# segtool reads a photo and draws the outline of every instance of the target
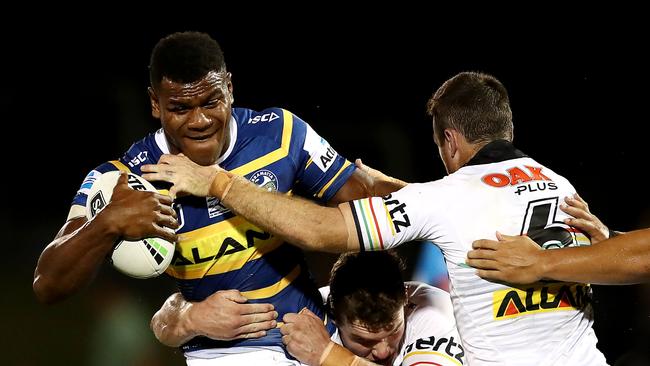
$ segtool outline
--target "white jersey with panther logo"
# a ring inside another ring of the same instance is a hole
[[[495,231],[510,235],[527,234],[545,249],[590,244],[588,238],[576,229],[561,222],[567,215],[558,208],[564,198],[576,192],[567,180],[507,144],[504,158],[485,163],[485,157],[440,180],[422,184],[410,184],[401,190],[383,198],[376,197],[349,202],[351,212],[343,209],[350,231],[355,231],[363,250],[381,250],[414,240],[431,240],[441,248],[448,266],[453,307],[469,365],[606,365],[605,358],[596,347],[597,340],[592,327],[591,290],[587,284],[548,282],[514,288],[484,280],[478,277],[475,270],[464,263],[474,240],[495,237]],[[489,160],[495,154],[486,154]]]
[[[449,294],[443,290],[420,282],[407,282],[408,304],[406,311],[406,324],[402,346],[392,366],[428,365],[451,366],[460,366],[467,365],[464,356],[465,352],[461,344],[457,329]],[[331,338],[335,343],[342,344],[339,333],[338,328]],[[329,292],[329,286],[320,289],[325,301]]]

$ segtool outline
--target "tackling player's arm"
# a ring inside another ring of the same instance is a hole
[[[358,244],[351,243],[348,248],[348,230],[343,213],[339,208],[321,206],[307,200],[278,193],[265,194],[265,191],[245,179],[233,175],[227,172],[210,167],[199,166],[185,157],[169,155],[164,155],[156,165],[142,165],[143,178],[152,181],[165,181],[173,184],[169,191],[172,198],[181,193],[190,194],[201,197],[210,196],[220,198],[222,203],[251,222],[305,249],[339,253],[359,249]],[[334,203],[340,200],[352,199],[356,196],[365,194],[370,185],[366,174],[360,173],[352,175],[344,187],[329,201]],[[226,198],[224,193],[226,186],[231,193]]]
[[[120,238],[132,239],[156,236],[174,242],[176,238],[171,228],[177,227],[174,211],[171,207],[171,198],[156,193],[135,191],[129,188],[127,183],[126,174],[121,174],[109,204],[90,221],[83,216],[72,218],[66,222],[54,239],[41,253],[34,274],[33,289],[38,300],[44,303],[52,303],[65,299],[90,283],[94,277],[98,269],[112,249],[116,241]]]
[[[288,241],[304,249],[337,253],[360,250],[360,242],[357,232],[357,228],[350,205],[342,204],[338,208],[324,207],[303,199],[264,190],[245,179],[213,167],[200,166],[183,156],[164,155],[156,165],[143,165],[141,169],[143,173],[142,177],[151,181],[165,181],[173,184],[169,191],[172,198],[181,192],[201,197],[209,196],[218,198],[226,206],[261,228],[284,238]],[[401,234],[384,241],[386,245],[394,246],[407,241],[426,238],[424,231],[412,227],[407,230],[402,230]],[[405,228],[412,225],[414,218],[409,221],[401,221]],[[406,205],[402,204],[395,211],[402,210]],[[425,222],[427,217],[423,216],[418,221]],[[349,197],[338,197],[343,200]]]
[[[544,279],[571,282],[602,284],[632,284],[650,281],[650,229],[643,229],[614,237],[603,241],[597,245],[553,250],[543,250],[528,237],[511,237],[500,235],[501,241],[479,240],[473,243],[474,250],[468,253],[468,264],[478,269],[478,275],[486,279],[519,284],[526,284]]]
[[[305,249],[337,253],[359,250],[358,244],[348,243],[348,230],[343,211],[336,207],[326,207],[318,205],[313,202],[297,197],[292,197],[275,192],[267,192],[248,181],[221,170],[215,176],[209,188],[209,196],[219,197],[223,204],[248,220],[264,229],[284,238],[289,242]]]
[[[229,340],[243,338],[256,338],[265,336],[267,330],[274,328],[277,324],[275,319],[278,315],[272,304],[246,304],[247,299],[237,290],[217,291],[201,302],[190,302],[185,300],[180,293],[172,294],[153,317],[150,325],[156,337],[161,343],[173,347],[180,346],[196,336],[204,336],[218,340]]]

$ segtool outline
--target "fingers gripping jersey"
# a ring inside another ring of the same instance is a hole
[[[235,215],[215,198],[181,197],[174,202],[180,226],[177,232],[179,239],[174,257],[167,273],[177,280],[180,291],[187,300],[200,301],[219,290],[237,289],[252,302],[271,302],[281,318],[285,312],[298,312],[305,306],[321,317],[325,316],[320,305],[320,296],[305,266],[301,251],[253,225],[241,217]],[[323,201],[328,201],[348,179],[354,170],[354,165],[342,157],[306,123],[286,110],[275,108],[257,112],[248,109],[234,108],[228,127],[231,143],[226,152],[217,162],[220,166],[269,190],[290,193],[294,190]],[[95,179],[104,172],[120,169],[140,174],[141,164],[155,164],[163,153],[169,153],[169,147],[163,131],[159,130],[133,145],[121,160],[104,163],[87,175],[73,201],[70,217],[85,215],[86,196]],[[273,329],[264,338],[226,342],[215,341],[204,338],[195,338],[182,348],[186,351],[213,348],[263,346],[282,346],[280,329]],[[153,182],[157,188],[164,190],[170,187]]]
[[[541,364],[600,365],[606,364],[603,356],[596,348],[597,340],[592,329],[591,288],[584,284],[549,282],[515,288],[483,280],[476,275],[476,271],[465,264],[466,256],[474,240],[495,237],[496,230],[508,235],[523,234],[529,236],[545,249],[591,244],[588,238],[578,230],[563,223],[563,219],[569,217],[557,207],[564,198],[576,192],[567,180],[516,150],[511,145],[502,143],[485,147],[488,156],[500,156],[500,159],[481,159],[440,180],[423,184],[411,184],[401,190],[383,198],[362,199],[351,203],[357,236],[363,250],[381,250],[414,240],[430,240],[441,248],[448,266],[452,299],[460,333],[471,365],[537,365]]]
[[[451,301],[448,293],[442,290],[420,282],[407,282],[408,304],[405,310],[405,324],[404,338],[401,344],[401,348],[393,362],[393,366],[429,365],[448,366],[462,366],[467,364],[464,356],[465,352],[460,340],[456,326]],[[343,345],[338,329],[331,339],[337,343]],[[325,301],[329,293],[329,287],[321,288],[321,293]]]

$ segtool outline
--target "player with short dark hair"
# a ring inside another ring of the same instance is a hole
[[[464,351],[457,332],[451,301],[447,292],[420,282],[404,282],[401,271],[403,264],[395,254],[389,251],[377,252],[349,253],[341,255],[331,271],[329,287],[322,288],[321,292],[328,303],[330,312],[337,326],[337,331],[331,338],[318,318],[306,310],[298,314],[285,315],[282,331],[288,350],[302,362],[312,365],[343,365],[354,361],[356,366],[369,365],[433,365],[456,366],[465,364]]]

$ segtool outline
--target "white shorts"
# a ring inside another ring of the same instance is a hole
[[[225,353],[215,352],[217,350],[203,350],[186,353],[186,361],[188,366],[235,366],[247,365],[264,366],[268,365],[287,366],[302,366],[305,365],[296,360],[291,360],[286,357],[284,352],[278,348],[251,348],[233,348],[227,349]],[[231,353],[237,349],[238,353]]]

